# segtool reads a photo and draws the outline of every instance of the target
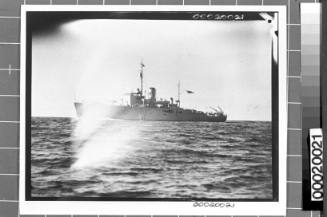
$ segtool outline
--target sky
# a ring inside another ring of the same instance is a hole
[[[144,88],[157,87],[157,98],[177,98],[177,83],[181,81],[181,107],[206,111],[210,107],[220,106],[228,116],[228,120],[271,120],[271,24],[264,21],[244,21],[240,22],[226,21],[127,20],[84,19],[72,21],[62,24],[53,31],[43,34],[34,34],[32,40],[32,116],[75,117],[76,113],[73,105],[74,101],[95,101],[108,102],[117,101],[125,103],[128,99],[128,93],[140,87],[139,73],[141,59],[144,63]],[[195,94],[187,94],[184,90],[192,90]]]

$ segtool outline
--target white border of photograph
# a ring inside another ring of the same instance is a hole
[[[201,215],[226,215],[230,216],[237,215],[271,215],[286,216],[286,190],[287,136],[287,61],[286,6],[79,6],[37,6],[23,5],[21,13],[21,66],[20,89],[21,96],[20,101],[20,169],[19,192],[19,206],[20,214],[47,214],[96,215]],[[272,11],[278,12],[278,18],[279,42],[278,46],[279,58],[278,67],[279,65],[279,111],[278,130],[279,128],[278,167],[278,201],[268,202],[214,202],[218,207],[212,207],[208,206],[211,202],[206,203],[207,205],[200,207],[194,206],[194,202],[168,202],[154,201],[150,202],[144,201],[52,201],[26,201],[25,196],[25,102],[26,63],[25,61],[26,55],[25,51],[26,47],[26,12],[30,11],[253,11],[258,12],[263,11],[267,12]],[[227,206],[227,204],[233,205],[233,207]]]

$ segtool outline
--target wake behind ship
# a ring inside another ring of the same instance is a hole
[[[150,89],[150,96],[146,97],[143,92],[143,68],[146,66],[141,62],[140,78],[141,82],[141,88],[134,92],[130,93],[130,101],[128,105],[109,105],[107,109],[111,111],[108,114],[108,118],[126,120],[160,121],[192,121],[215,122],[223,122],[227,120],[227,115],[219,108],[211,108],[213,112],[207,112],[199,111],[192,109],[187,109],[180,107],[180,83],[178,83],[178,99],[174,101],[174,99],[167,100],[163,99],[157,100],[156,95],[156,88],[152,87]],[[76,102],[74,103],[77,114],[79,117],[83,115],[83,110],[87,108],[90,104],[82,102]],[[186,91],[189,93],[194,93],[191,91]]]

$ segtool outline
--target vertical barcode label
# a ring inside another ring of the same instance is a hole
[[[322,129],[310,129],[310,157],[311,179],[311,200],[314,201],[322,201],[323,199],[323,140]]]

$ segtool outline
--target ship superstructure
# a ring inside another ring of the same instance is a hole
[[[130,100],[129,105],[111,105],[107,108],[110,109],[109,118],[117,119],[130,120],[157,121],[193,121],[216,122],[223,122],[227,120],[227,115],[223,112],[221,108],[210,108],[213,110],[210,112],[206,112],[183,108],[181,106],[181,101],[180,97],[181,93],[180,88],[180,82],[178,82],[178,95],[177,100],[174,100],[172,96],[169,100],[165,99],[157,99],[157,92],[155,87],[149,87],[150,93],[148,97],[145,96],[143,88],[143,76],[145,64],[144,66],[143,60],[140,65],[140,87],[136,91],[129,94]],[[78,116],[81,116],[83,112],[83,108],[88,105],[82,102],[75,102],[75,106]],[[194,93],[191,91],[187,90],[188,93]]]

